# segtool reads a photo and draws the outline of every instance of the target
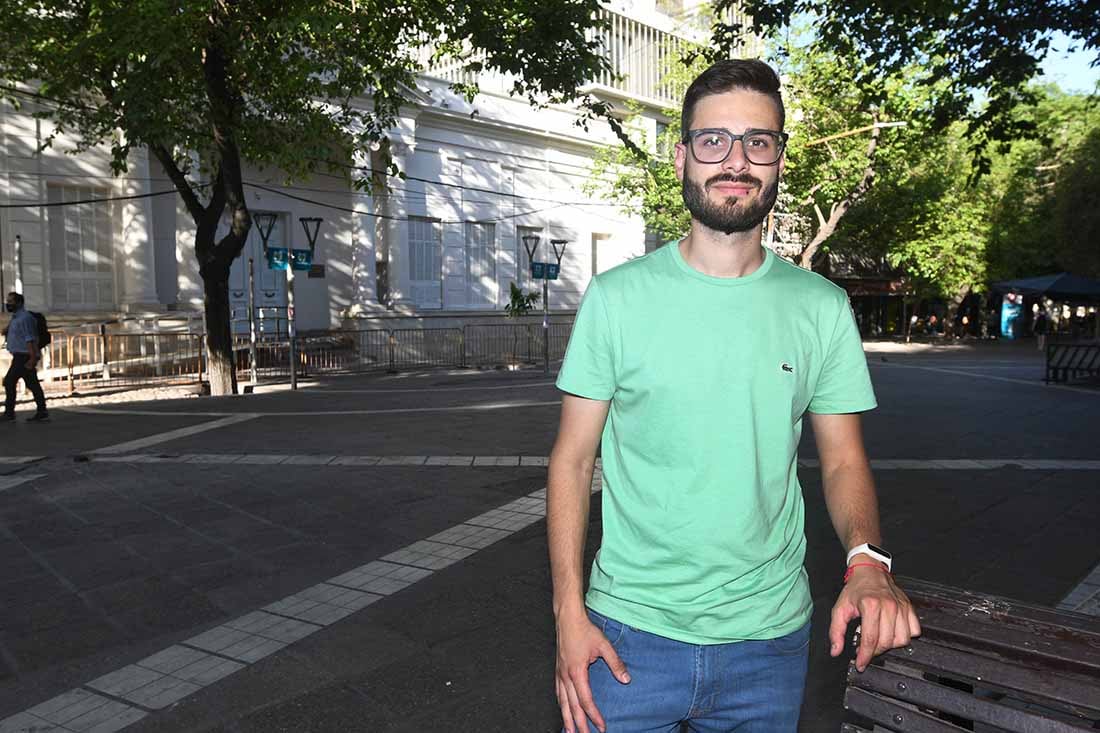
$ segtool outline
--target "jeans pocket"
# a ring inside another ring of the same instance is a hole
[[[785,655],[792,655],[803,653],[807,648],[809,644],[811,635],[810,622],[799,629],[791,633],[765,642],[768,649],[771,653]]]
[[[601,631],[615,649],[617,649],[625,634],[627,627],[626,625],[591,609],[588,609],[589,618]]]

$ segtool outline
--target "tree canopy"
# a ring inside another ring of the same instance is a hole
[[[811,18],[816,31],[815,47],[843,55],[854,52],[863,62],[857,82],[869,105],[880,100],[883,89],[875,80],[896,74],[907,66],[918,65],[928,69],[927,84],[947,84],[946,94],[938,95],[928,113],[935,130],[945,130],[955,121],[964,120],[979,174],[990,170],[989,141],[1009,141],[1030,129],[1027,120],[1013,113],[1019,103],[1033,100],[1028,84],[1034,77],[1056,31],[1064,33],[1086,51],[1100,52],[1100,2],[1096,0],[927,0],[919,3],[875,0],[716,0],[719,19],[735,6],[750,18],[753,31],[776,38],[801,19]],[[728,57],[744,30],[738,22],[714,24],[713,45],[708,51],[713,57]]]
[[[426,0],[215,0],[203,3],[117,0],[7,0],[0,4],[0,77],[5,95],[19,101],[18,83],[33,84],[45,104],[35,113],[56,123],[48,143],[62,133],[76,137],[79,151],[109,144],[115,172],[125,172],[131,147],[146,145],[172,180],[196,224],[196,255],[203,281],[212,391],[222,394],[236,388],[231,358],[227,286],[230,266],[244,246],[251,222],[243,191],[242,164],[276,168],[295,180],[326,166],[345,173],[350,153],[383,139],[415,85],[415,76],[426,58],[451,58],[473,72],[488,68],[513,75],[513,93],[539,104],[578,98],[589,117],[607,112],[603,104],[578,94],[578,87],[607,67],[595,36],[589,34],[599,7],[597,0],[460,0],[443,4]],[[230,230],[216,241],[217,224],[228,215]],[[477,87],[466,83],[460,89],[471,96]]]

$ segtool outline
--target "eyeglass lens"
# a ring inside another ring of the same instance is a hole
[[[730,153],[734,139],[733,135],[725,131],[716,130],[702,132],[692,137],[692,150],[695,157],[700,163],[716,163],[724,161]],[[750,162],[760,165],[768,165],[777,161],[782,150],[780,138],[770,132],[753,132],[739,137],[742,141],[745,156]]]

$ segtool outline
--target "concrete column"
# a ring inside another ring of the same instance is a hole
[[[352,268],[352,293],[349,314],[353,317],[378,309],[376,270],[375,263],[377,251],[375,217],[361,214],[353,215]],[[352,196],[351,200],[357,210],[365,210],[374,214],[379,208],[375,197]],[[368,153],[356,152],[353,157],[353,165],[362,168],[369,168],[372,162]],[[366,171],[361,170],[355,175],[366,175]]]
[[[124,311],[161,310],[156,290],[155,244],[153,228],[152,202],[149,197],[121,202],[119,230],[121,235],[115,249],[115,266],[118,273],[120,309]],[[142,148],[131,151],[128,176],[121,181],[124,196],[151,193],[149,157],[147,149]]]

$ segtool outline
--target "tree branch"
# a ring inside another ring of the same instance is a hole
[[[169,178],[173,182],[193,219],[197,224],[204,215],[205,210],[184,174],[176,164],[174,158],[163,144],[150,145],[150,149],[161,164]]]

